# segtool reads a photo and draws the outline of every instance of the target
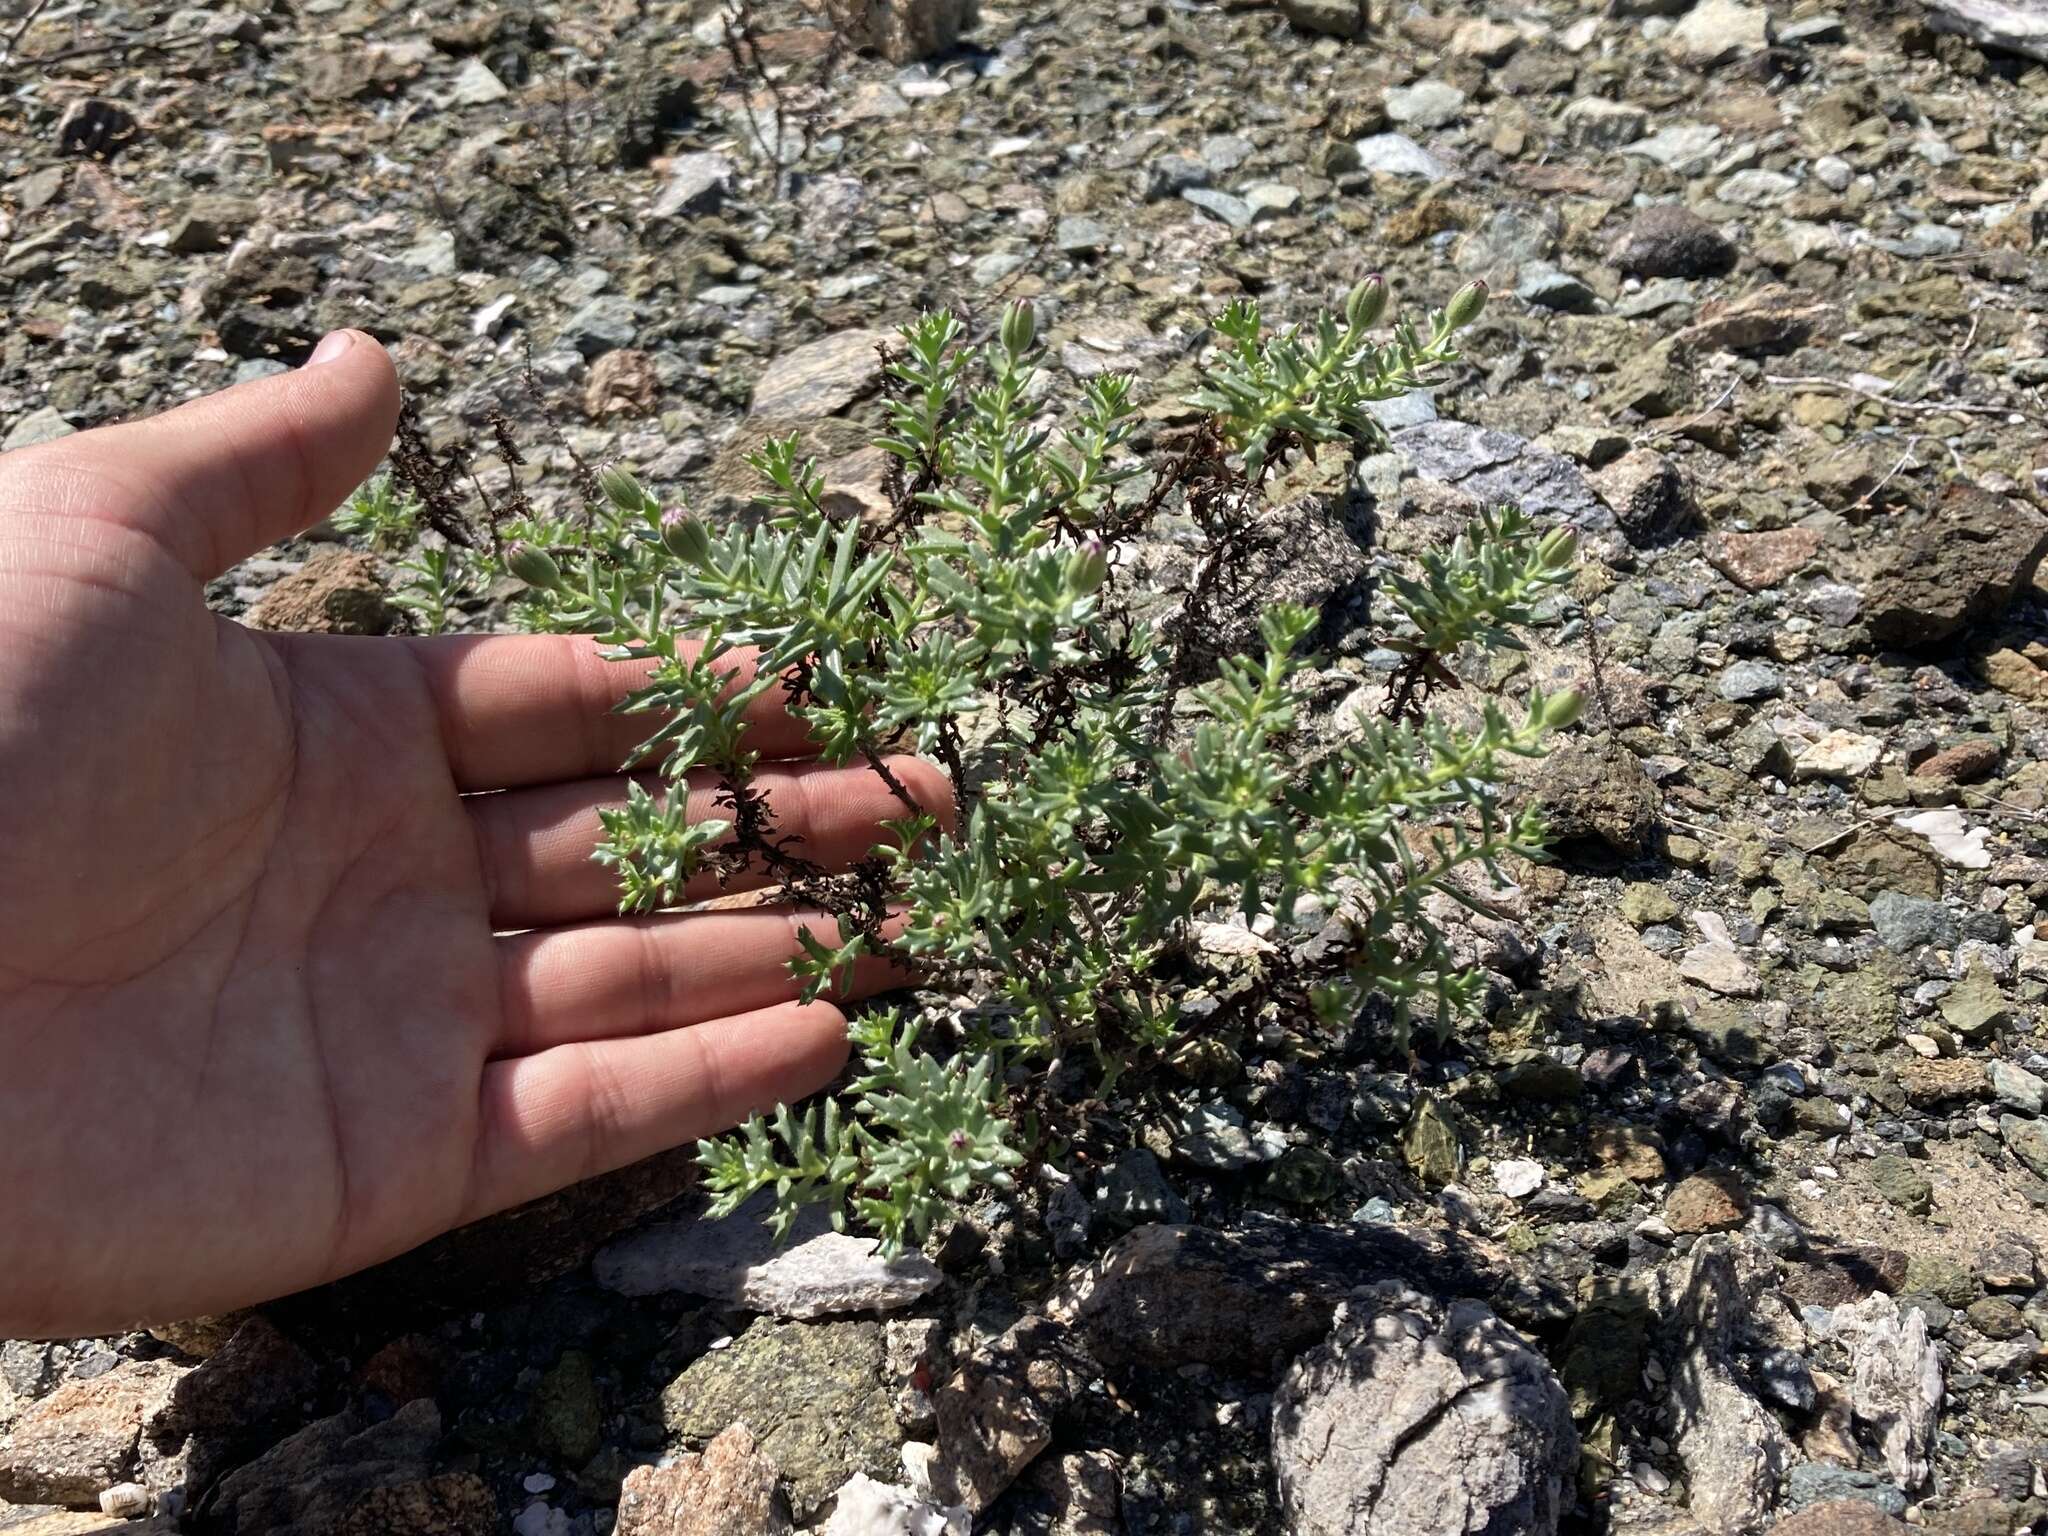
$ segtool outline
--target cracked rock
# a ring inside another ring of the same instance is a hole
[[[1388,1284],[1375,1299],[1341,1317],[1328,1341],[1298,1358],[1275,1394],[1273,1456],[1282,1498],[1299,1536],[1448,1536],[1510,1531],[1529,1536],[1553,1532],[1570,1495],[1579,1449],[1565,1391],[1545,1361],[1484,1305],[1473,1300],[1442,1305]]]

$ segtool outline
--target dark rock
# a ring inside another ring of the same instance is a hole
[[[1692,527],[1699,516],[1690,485],[1683,471],[1668,457],[1651,449],[1638,447],[1591,476],[1594,489],[1615,514],[1618,526],[1632,545],[1641,548],[1663,545]]]
[[[1676,204],[1660,204],[1640,211],[1627,225],[1613,250],[1613,260],[1624,273],[1644,277],[1689,278],[1719,276],[1733,268],[1738,254],[1734,245],[1718,227],[1687,208]]]
[[[1593,838],[1627,856],[1643,851],[1658,823],[1660,798],[1640,761],[1627,748],[1607,738],[1584,738],[1572,741],[1548,755],[1537,775],[1531,792],[1541,806],[1552,837],[1561,843]]]
[[[140,130],[137,119],[124,105],[100,98],[84,97],[71,102],[59,118],[56,135],[60,153],[110,159],[136,138]]]
[[[1380,1278],[1395,1279],[1437,1297],[1480,1296],[1515,1315],[1568,1315],[1554,1289],[1486,1240],[1444,1229],[1382,1224],[1344,1230],[1249,1216],[1232,1230],[1156,1225],[1139,1228],[1113,1245],[1089,1271],[1073,1280],[1054,1304],[1054,1314],[1073,1325],[1093,1356],[1105,1365],[1167,1368],[1194,1362],[1261,1374],[1327,1332],[1337,1304],[1352,1287]]]
[[[1887,524],[1862,583],[1865,619],[1873,641],[1907,648],[1937,643],[1970,625],[1995,618],[2030,581],[2048,547],[2048,517],[2017,500],[1960,480],[1948,484],[1931,513],[1903,516]]]
[[[434,1459],[443,1432],[438,1411],[431,1401],[416,1400],[382,1423],[368,1424],[350,1412],[319,1420],[226,1477],[210,1502],[210,1527],[227,1536],[432,1536],[494,1536],[500,1525],[496,1502],[487,1486],[472,1472],[439,1469]]]

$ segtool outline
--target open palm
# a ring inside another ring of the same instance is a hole
[[[796,947],[793,914],[773,909],[618,920],[610,877],[590,860],[600,807],[624,799],[616,767],[648,724],[609,713],[632,678],[577,638],[367,639],[256,634],[206,611],[203,580],[326,513],[383,455],[396,416],[397,382],[375,342],[341,332],[305,370],[233,389],[147,422],[89,433],[0,458],[0,1222],[15,1260],[0,1269],[0,1336],[91,1332],[220,1310],[336,1277],[409,1248],[447,1228],[731,1124],[752,1109],[820,1087],[844,1059],[843,1018],[831,1004],[798,1005],[784,964]],[[806,765],[796,723],[764,716],[757,730],[786,766],[763,777],[780,819],[819,863],[850,863],[901,808],[873,773]],[[934,809],[949,803],[942,775],[913,761],[897,772]]]

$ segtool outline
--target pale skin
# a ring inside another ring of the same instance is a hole
[[[803,915],[776,908],[619,919],[612,875],[591,861],[599,807],[625,798],[617,768],[651,722],[610,712],[635,675],[579,637],[366,638],[258,633],[207,611],[202,584],[241,558],[314,523],[372,471],[391,440],[399,392],[389,359],[369,337],[341,332],[303,369],[222,392],[162,416],[0,456],[0,1233],[0,1337],[76,1336],[229,1310],[353,1272],[458,1225],[732,1125],[749,1112],[823,1087],[844,1062],[844,1018],[833,1002],[799,1003],[786,967]],[[756,735],[778,764],[761,775],[779,819],[814,861],[840,868],[866,852],[902,807],[872,771],[807,763],[801,726],[764,704]],[[951,794],[939,770],[909,758],[891,765],[917,799],[943,814]],[[878,968],[853,977],[855,993],[892,980]]]

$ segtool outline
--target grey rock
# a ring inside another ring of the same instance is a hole
[[[855,329],[837,332],[776,357],[756,383],[749,411],[755,416],[799,418],[830,415],[873,392],[883,379],[878,346],[894,339],[884,331]]]
[[[977,1513],[988,1507],[1051,1442],[1057,1419],[1099,1373],[1078,1336],[1056,1319],[1030,1316],[973,1353],[934,1396],[939,1452],[931,1476],[933,1493],[941,1500]]]
[[[1720,697],[1731,702],[1754,702],[1777,697],[1783,691],[1784,681],[1780,670],[1764,662],[1745,660],[1734,663],[1723,670],[1716,679],[1716,691]]]
[[[1701,0],[1672,28],[1667,42],[1688,62],[1698,68],[1711,68],[1763,50],[1770,44],[1770,17],[1764,7],[1741,4],[1739,0]]]
[[[1888,1473],[1909,1493],[1926,1483],[1944,1390],[1944,1376],[1939,1351],[1929,1339],[1925,1314],[1914,1310],[1902,1311],[1897,1299],[1881,1293],[1833,1309],[1833,1336],[1849,1353],[1853,1366],[1851,1398],[1857,1419],[1877,1433]]]
[[[1385,108],[1390,121],[1428,129],[1446,127],[1462,118],[1466,101],[1466,92],[1443,81],[1423,80],[1413,85],[1391,88],[1385,94]]]
[[[608,294],[594,298],[577,310],[564,323],[560,339],[588,360],[608,352],[631,347],[638,336],[638,305],[624,295]]]
[[[325,1532],[410,1530],[442,1536],[490,1536],[503,1529],[494,1496],[474,1472],[443,1469],[434,1459],[443,1434],[439,1412],[431,1399],[419,1398],[404,1405],[389,1419],[371,1425],[352,1412],[320,1419],[227,1476],[209,1500],[209,1526],[229,1536],[307,1536]]]
[[[1485,223],[1459,240],[1455,260],[1459,272],[1501,282],[1526,263],[1548,260],[1558,250],[1559,224],[1555,214],[1545,209],[1510,206],[1497,210]]]
[[[506,86],[481,58],[472,57],[464,61],[458,72],[451,91],[452,100],[459,105],[487,105],[501,100],[511,94]]]
[[[59,439],[73,434],[77,430],[55,407],[43,407],[19,417],[0,440],[0,453]]]
[[[1195,187],[1180,192],[1181,199],[1236,229],[1248,228],[1253,221],[1254,211],[1249,203],[1237,196],[1211,188]]]
[[[915,1252],[884,1261],[873,1241],[833,1231],[823,1205],[809,1206],[800,1214],[786,1242],[778,1242],[770,1224],[774,1203],[772,1191],[761,1191],[723,1221],[706,1217],[656,1225],[627,1237],[600,1251],[593,1263],[594,1277],[606,1288],[631,1297],[683,1292],[786,1318],[806,1319],[841,1313],[881,1313],[911,1305],[937,1287],[944,1278],[930,1260]]]
[[[1564,456],[1536,447],[1521,437],[1457,421],[1437,420],[1393,432],[1392,447],[1401,457],[1405,468],[1415,475],[1452,485],[1482,504],[1513,503],[1534,517],[1562,519],[1583,527],[1604,525],[1609,519],[1577,467]]]
[[[1194,1105],[1181,1117],[1174,1131],[1173,1149],[1176,1155],[1197,1166],[1231,1172],[1278,1156],[1285,1144],[1257,1137],[1247,1130],[1244,1115],[1229,1103],[1217,1102]]]
[[[1199,147],[1199,159],[1212,174],[1225,175],[1236,170],[1255,154],[1255,146],[1247,139],[1237,134],[1224,133],[1208,135]]]
[[[1905,953],[1929,945],[1948,947],[1956,942],[1957,928],[1954,914],[1940,901],[1906,894],[1895,890],[1884,890],[1869,900],[1870,917],[1881,941],[1895,953]]]
[[[1524,302],[1544,308],[1574,313],[1589,313],[1596,307],[1596,296],[1582,279],[1545,261],[1531,261],[1523,265],[1518,276],[1515,290],[1516,296]]]
[[[1678,175],[1689,176],[1702,174],[1710,167],[1723,139],[1722,130],[1709,124],[1682,123],[1668,126],[1623,148],[1623,154],[1649,159]]]
[[[710,212],[718,208],[727,196],[733,171],[733,162],[723,154],[699,151],[678,155],[670,162],[669,173],[649,210],[653,216],[666,218]]]
[[[1055,243],[1059,250],[1068,255],[1089,255],[1107,249],[1113,238],[1107,226],[1098,220],[1082,216],[1069,215],[1060,219],[1055,229]]]
[[[1168,1181],[1154,1154],[1144,1148],[1131,1148],[1120,1155],[1104,1177],[1096,1194],[1095,1211],[1096,1219],[1114,1235],[1146,1223],[1179,1223],[1189,1220],[1189,1207]]]
[[[1987,1073],[1994,1094],[2004,1105],[2030,1115],[2040,1115],[2048,1098],[2048,1081],[2018,1065],[2000,1058],[1995,1058],[1988,1064]]]
[[[1389,1278],[1430,1294],[1484,1296],[1514,1322],[1569,1316],[1570,1300],[1554,1282],[1529,1271],[1503,1249],[1470,1233],[1388,1222],[1338,1228],[1247,1213],[1227,1229],[1158,1224],[1140,1226],[1110,1246],[1094,1266],[1073,1277],[1051,1305],[1052,1314],[1078,1331],[1091,1355],[1106,1366],[1169,1369],[1196,1362],[1259,1377],[1329,1333],[1338,1304],[1359,1285]]]
[[[1776,1502],[1778,1479],[1795,1458],[1793,1447],[1773,1414],[1750,1393],[1740,1355],[1751,1334],[1775,1318],[1788,1331],[1797,1327],[1777,1298],[1778,1264],[1765,1249],[1736,1237],[1703,1237],[1685,1261],[1657,1278],[1652,1313],[1660,1320],[1661,1345],[1669,1363],[1669,1400],[1676,1410],[1671,1442],[1689,1474],[1691,1513],[1698,1522],[1715,1531],[1749,1530],[1760,1524]]]
[[[1635,141],[1641,137],[1647,125],[1648,115],[1645,109],[1636,104],[1589,96],[1572,101],[1559,116],[1570,140],[1575,145],[1597,149],[1615,149]]]
[[[1166,154],[1155,159],[1146,166],[1146,199],[1150,201],[1176,197],[1188,190],[1208,186],[1211,179],[1210,169],[1200,159],[1180,154]]]
[[[2038,1177],[2048,1180],[2048,1121],[2007,1114],[1999,1118],[1999,1132],[2009,1150]]]
[[[2048,9],[2027,0],[1923,0],[1937,29],[1960,34],[1987,48],[2048,62]]]
[[[1722,201],[1739,207],[1754,208],[1771,206],[1787,200],[1798,187],[1797,181],[1788,175],[1764,169],[1749,169],[1734,174],[1722,181],[1716,191],[1716,196]]]
[[[1296,1360],[1274,1397],[1272,1454],[1281,1496],[1297,1536],[1440,1536],[1508,1531],[1548,1536],[1569,1504],[1579,1445],[1565,1391],[1546,1362],[1482,1303],[1466,1300],[1443,1305],[1395,1286],[1382,1286],[1377,1295],[1346,1310],[1327,1341]]]
[[[1810,1462],[1793,1468],[1786,1478],[1786,1503],[1794,1510],[1841,1501],[1853,1500],[1870,1505],[1888,1516],[1897,1517],[1905,1513],[1908,1501],[1904,1491],[1873,1472],[1822,1462]],[[1851,1526],[1848,1536],[1869,1536]],[[1824,1536],[1825,1528],[1814,1536]]]
[[[1442,179],[1447,173],[1446,167],[1413,139],[1404,134],[1389,132],[1361,138],[1353,146],[1361,168],[1367,171],[1400,177],[1430,180]]]

